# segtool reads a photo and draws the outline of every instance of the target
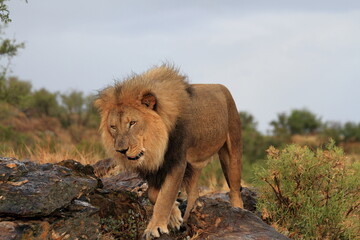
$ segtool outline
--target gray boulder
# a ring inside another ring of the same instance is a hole
[[[0,216],[19,216],[23,218],[47,216],[56,210],[67,206],[74,199],[91,192],[98,186],[98,181],[94,176],[86,175],[63,166],[51,164],[39,164],[29,161],[20,161],[12,159],[0,158]]]
[[[142,234],[152,214],[153,208],[146,196],[147,184],[136,175],[124,173],[100,179],[93,172],[103,176],[108,171],[114,171],[114,163],[107,159],[94,166],[84,165],[72,160],[63,161],[57,164],[39,164],[32,162],[6,158],[0,158],[0,240],[34,239],[99,239],[103,240],[114,239],[141,239]],[[273,239],[288,239],[263,222],[259,217],[255,207],[256,195],[251,189],[243,188],[242,194],[246,210],[231,207],[227,194],[219,193],[203,196],[197,202],[186,225],[182,230],[173,232],[169,235],[162,235],[159,239],[173,240],[178,239],[188,239],[194,236],[198,239],[256,239],[262,240]],[[186,206],[186,201],[181,204],[182,211]]]

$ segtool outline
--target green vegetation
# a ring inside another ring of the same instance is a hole
[[[354,239],[360,235],[360,224],[358,220],[360,216],[360,123],[348,122],[344,124],[336,122],[322,122],[320,118],[307,109],[295,109],[288,113],[281,113],[269,124],[272,128],[270,134],[265,135],[257,130],[257,122],[251,114],[244,112],[239,113],[242,121],[243,157],[243,181],[257,187],[260,194],[258,208],[262,211],[264,219],[278,230],[294,239]],[[12,39],[3,38],[3,30],[11,20],[5,0],[0,0],[0,65],[0,156],[24,158],[49,162],[56,162],[66,159],[75,159],[84,163],[92,163],[106,157],[97,129],[99,124],[99,116],[92,104],[93,96],[75,90],[66,93],[52,92],[45,89],[32,89],[32,83],[8,76],[10,61],[25,45]],[[137,215],[131,211],[117,219],[111,218],[102,219],[102,236],[114,240],[120,236],[125,239],[133,239],[139,236],[139,232],[145,228]],[[219,161],[215,155],[213,160],[203,171],[199,184],[207,186],[212,190],[222,189],[226,186]],[[325,149],[321,148],[330,138],[335,139]],[[288,145],[294,142],[298,145]]]
[[[6,23],[11,22],[11,20],[9,14],[10,14],[8,8],[8,6],[4,3],[8,0],[0,0],[0,18],[2,22]]]
[[[263,216],[267,222],[274,225],[277,229],[295,239],[355,239],[355,236],[359,236],[360,222],[358,221],[360,216],[360,162],[350,163],[346,158],[341,148],[335,146],[334,141],[330,141],[325,150],[318,148],[315,152],[304,146],[290,145],[281,150],[271,147],[267,151],[267,160],[264,167],[257,168],[256,173],[258,181],[258,189],[260,194],[257,207],[263,212]]]
[[[273,134],[279,138],[281,142],[288,141],[290,136],[297,134],[303,135],[306,134],[313,134],[317,133],[321,125],[321,120],[313,113],[306,109],[300,110],[296,109],[291,111],[290,115],[283,113],[278,114],[277,120],[271,121],[270,125],[273,127]]]
[[[248,171],[253,172],[253,167],[258,164],[263,164],[266,157],[266,150],[269,146],[282,147],[291,143],[296,143],[300,145],[306,145],[315,148],[324,145],[330,138],[335,140],[336,143],[344,148],[348,154],[358,154],[360,147],[360,124],[349,122],[342,124],[338,122],[322,122],[318,116],[306,109],[300,110],[295,108],[289,115],[286,113],[281,113],[277,115],[277,119],[271,122],[272,130],[270,135],[263,135],[256,130],[256,125],[252,116],[247,113],[240,113],[243,122],[244,168],[245,173]],[[247,182],[252,182],[253,178],[253,174],[244,173],[244,177]],[[248,119],[251,119],[250,124]]]
[[[257,124],[254,118],[251,114],[245,112],[241,112],[240,117],[242,122],[242,126],[243,152],[243,178],[246,182],[251,183],[253,176],[253,167],[257,164],[261,163],[265,159],[266,153],[265,151],[269,145],[274,143],[270,143],[271,139],[267,136],[263,136],[257,129]]]
[[[17,55],[19,49],[24,48],[24,43],[19,43],[14,39],[8,39],[3,37],[3,30],[6,28],[7,24],[11,22],[10,13],[8,9],[8,6],[4,3],[8,0],[0,0],[0,19],[2,23],[1,25],[0,23],[0,60],[1,64],[0,69],[0,92],[2,89],[3,79],[4,79],[9,67],[11,59],[15,56]],[[3,62],[5,61],[6,63]]]
[[[117,218],[110,217],[101,219],[101,223],[102,227],[101,228],[102,232],[101,232],[103,239],[123,239],[125,240],[140,239],[141,235],[146,227],[145,222],[143,218],[139,213],[135,213],[132,209],[129,209],[128,213],[117,217]]]
[[[45,89],[33,90],[31,83],[12,77],[3,79],[3,87],[0,93],[0,136],[2,143],[0,154],[12,150],[19,155],[25,157],[29,157],[24,155],[28,149],[32,149],[36,146],[51,145],[50,149],[58,149],[57,143],[70,143],[76,145],[75,151],[82,149],[89,150],[89,146],[96,146],[94,150],[98,151],[98,153],[104,153],[103,149],[99,147],[99,140],[97,134],[97,130],[99,123],[99,117],[91,103],[92,96],[84,96],[83,92],[73,91],[62,94],[49,92]]]
[[[277,114],[277,119],[270,122],[271,130],[271,134],[265,135],[257,130],[257,123],[254,117],[250,114],[246,112],[239,112],[242,123],[243,155],[243,168],[242,177],[246,184],[255,184],[254,167],[265,165],[266,151],[270,146],[280,148],[292,143],[315,148],[322,146],[331,138],[349,154],[352,156],[354,161],[358,161],[360,152],[360,124],[349,122],[342,124],[338,122],[322,122],[317,115],[306,109],[295,109],[290,112],[290,114],[284,113]],[[220,165],[216,161],[212,161],[203,171],[201,179],[201,183],[216,189],[221,189],[226,185],[223,176]]]

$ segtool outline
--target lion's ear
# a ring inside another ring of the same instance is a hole
[[[151,93],[146,93],[142,96],[141,103],[144,105],[148,108],[154,110],[156,110],[156,103],[157,105],[156,97]]]

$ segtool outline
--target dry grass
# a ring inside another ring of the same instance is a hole
[[[59,162],[63,160],[72,159],[82,163],[83,164],[93,164],[99,160],[104,158],[104,155],[101,153],[93,152],[91,151],[81,150],[74,145],[70,144],[56,144],[56,148],[55,152],[50,146],[43,146],[39,144],[34,146],[36,147],[25,146],[25,150],[20,151],[20,152],[13,149],[8,149],[0,153],[1,156],[8,157],[13,157],[17,159],[27,159],[35,162],[42,163],[55,163]]]
[[[68,159],[72,159],[80,162],[84,164],[92,164],[101,159],[106,157],[102,147],[100,137],[97,129],[91,128],[87,128],[81,125],[75,124],[71,125],[66,128],[63,127],[59,119],[52,117],[45,116],[39,117],[27,117],[25,114],[8,104],[0,103],[0,156],[7,157],[13,157],[19,159],[27,159],[41,163],[54,163]]]

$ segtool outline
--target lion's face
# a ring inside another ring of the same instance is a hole
[[[146,128],[146,121],[142,113],[134,108],[128,107],[124,107],[118,110],[112,110],[109,114],[107,126],[108,130],[114,141],[114,151],[124,156],[127,160],[136,161],[140,161],[145,158],[144,135],[144,131]]]
[[[119,160],[124,167],[128,169],[145,168],[149,170],[155,170],[162,164],[168,140],[168,134],[161,118],[154,110],[150,109],[143,105],[139,105],[137,106],[119,106],[110,110],[102,128],[102,137],[105,142],[109,142],[106,146],[107,150],[115,159]]]
[[[184,76],[178,74],[178,71],[168,67],[163,66],[148,71],[141,75],[136,75],[120,83],[118,83],[101,91],[94,102],[95,107],[99,110],[101,116],[100,131],[104,146],[108,154],[116,160],[122,166],[126,169],[133,170],[143,170],[156,171],[163,164],[164,156],[166,151],[170,133],[172,132],[181,113],[189,103],[189,96],[188,92],[189,86]]]

